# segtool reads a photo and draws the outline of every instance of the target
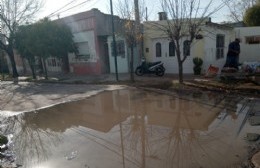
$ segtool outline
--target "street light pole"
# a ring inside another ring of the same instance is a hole
[[[117,50],[116,46],[115,33],[114,22],[113,7],[112,0],[110,0],[111,17],[112,23],[112,28],[113,42],[113,51],[114,55],[115,69],[116,77],[116,81],[118,81],[118,75],[117,60]]]

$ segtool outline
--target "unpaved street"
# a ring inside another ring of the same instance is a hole
[[[113,90],[123,88],[123,86],[107,85],[85,85],[61,84],[33,83],[21,82],[17,85],[15,85],[11,82],[0,82],[0,111],[13,111],[17,112],[26,111],[31,111],[36,109],[45,107],[64,102],[81,99],[95,94],[102,91],[107,90]]]
[[[196,90],[192,88],[181,90],[166,90],[159,93],[154,87],[152,92],[148,89],[135,89],[121,85],[60,84],[48,83],[34,83],[20,82],[18,86],[9,82],[0,82],[0,113],[1,123],[0,132],[10,138],[9,147],[4,156],[9,156],[0,161],[8,167],[14,163],[26,168],[33,167],[127,167],[185,167],[208,167],[212,168],[227,167],[249,167],[251,157],[259,150],[260,129],[258,124],[259,120],[259,99],[246,97],[242,95],[233,95],[228,93]],[[32,111],[20,114],[14,112]],[[108,90],[113,91],[102,92]]]

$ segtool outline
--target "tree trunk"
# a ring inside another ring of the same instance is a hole
[[[44,71],[43,63],[42,58],[41,58],[37,60],[38,68],[35,70],[39,70],[39,76],[43,75]]]
[[[12,75],[14,79],[17,78],[18,78],[19,74],[18,74],[15,61],[14,57],[14,53],[12,49],[9,49],[7,53],[9,57],[11,63],[12,69]]]
[[[179,83],[182,84],[183,84],[183,63],[180,61],[178,61],[179,71]]]
[[[134,82],[134,63],[133,65],[134,59],[134,48],[132,44],[130,48],[131,48],[131,52],[130,50],[131,54],[130,61],[130,74],[131,82]]]
[[[178,63],[179,75],[179,83],[182,84],[183,84],[183,62],[181,60],[181,52],[180,48],[179,41],[176,41],[176,51]]]
[[[69,62],[68,53],[65,53],[67,54],[63,56],[62,59],[62,72],[67,73],[71,72],[70,71]]]
[[[22,57],[23,71],[23,75],[27,74],[27,69],[25,61],[26,60]]]
[[[28,60],[31,70],[33,78],[34,79],[36,79],[35,66],[35,60],[28,59]]]
[[[44,68],[45,78],[46,79],[48,79],[48,74],[47,70],[46,61],[45,59],[42,59]]]
[[[33,79],[36,79],[36,75],[34,65],[30,65],[30,66],[32,73]]]

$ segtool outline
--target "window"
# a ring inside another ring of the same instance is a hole
[[[185,40],[183,43],[183,52],[184,56],[190,56],[190,44],[191,44],[189,40]]]
[[[260,44],[260,36],[247,36],[249,37],[245,37],[246,43],[247,44]]]
[[[125,58],[125,44],[123,40],[119,40],[121,41],[116,41],[117,50],[116,53],[117,51],[117,56],[122,56],[120,57]],[[111,45],[112,56],[116,55],[114,53],[113,45],[113,41],[111,44]]]
[[[224,48],[225,40],[225,36],[223,35],[218,34],[216,37],[216,59],[224,58]]]
[[[159,43],[156,43],[156,57],[161,57],[162,55],[161,47],[161,43],[157,42]]]
[[[175,56],[175,47],[174,42],[170,42],[169,45],[169,55],[170,57]]]
[[[125,58],[125,44],[123,40],[119,40],[121,41],[117,41],[117,54],[123,58]]]
[[[83,42],[79,43],[76,43],[78,50],[78,52],[76,56],[77,56],[77,59],[84,60],[84,61],[88,61],[89,58],[90,60],[90,51],[88,42]]]

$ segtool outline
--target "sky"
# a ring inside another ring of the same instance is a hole
[[[101,12],[105,13],[110,14],[110,0],[45,0],[44,6],[43,7],[37,17],[39,19],[43,18],[49,15],[58,10],[61,9],[60,12],[59,17],[61,18],[70,15],[90,10],[93,8],[98,8]],[[161,9],[160,0],[145,0],[146,5],[148,10],[148,20],[157,20],[158,18],[158,12],[162,11]],[[226,8],[225,7],[219,11],[212,16],[212,21],[214,22],[218,22],[227,21],[227,15],[228,13]],[[117,13],[116,8],[116,4],[117,0],[113,0],[114,12],[115,16]],[[221,1],[217,0],[216,1],[214,5],[215,6],[219,5],[216,3],[221,3]],[[51,17],[54,19],[59,18],[57,17],[59,16],[55,15]],[[69,6],[64,7],[67,3],[72,3],[68,5]],[[75,6],[78,6],[74,8],[69,10],[68,9]],[[202,0],[202,2],[205,1],[209,1],[207,0]],[[82,4],[80,5],[77,4]]]

